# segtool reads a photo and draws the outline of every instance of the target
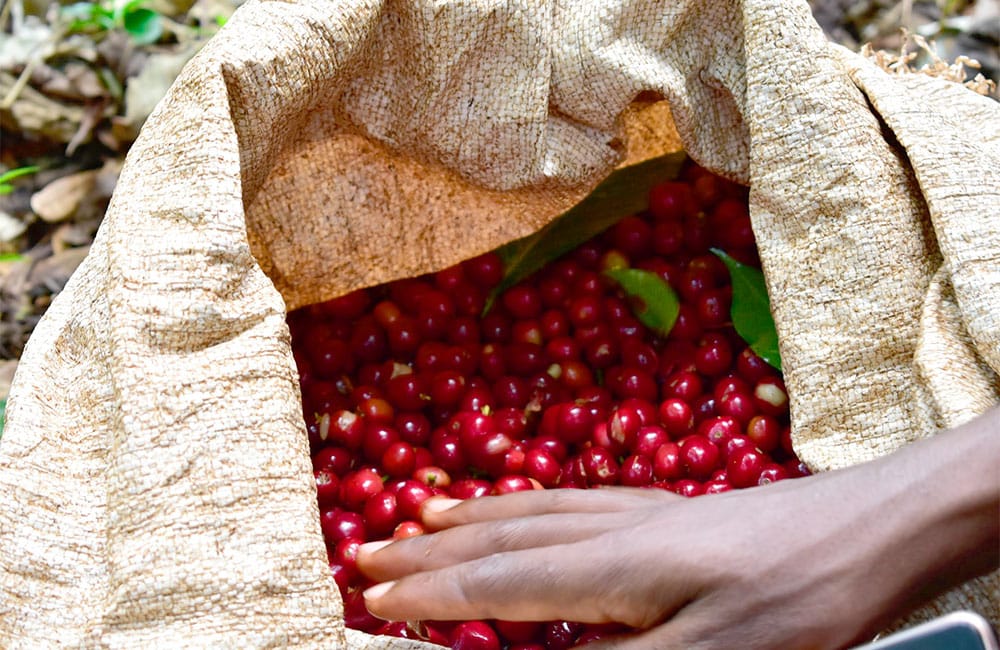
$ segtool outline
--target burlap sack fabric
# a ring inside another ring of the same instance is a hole
[[[779,0],[640,2],[339,1],[257,2],[251,0],[187,68],[148,122],[132,150],[93,250],[34,333],[14,381],[0,453],[0,647],[414,647],[418,644],[344,632],[337,589],[327,569],[285,312],[360,287],[443,267],[533,231],[577,201],[621,160],[670,147],[662,128],[624,128],[621,114],[645,90],[667,99],[683,146],[699,163],[751,186],[751,208],[779,330],[799,454],[817,470],[862,462],[972,417],[998,401],[1000,358],[1000,107],[957,85],[916,75],[897,79],[825,41],[804,3]],[[997,616],[996,582],[981,581],[928,613],[963,605]]]

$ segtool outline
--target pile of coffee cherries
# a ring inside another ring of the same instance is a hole
[[[354,564],[358,546],[363,542],[423,534],[419,513],[422,502],[436,494],[462,499],[527,490],[620,485],[665,489],[691,498],[807,475],[789,443],[788,398],[780,374],[756,355],[736,333],[729,318],[732,289],[728,269],[709,249],[716,246],[743,263],[759,266],[744,189],[689,163],[678,180],[665,181],[650,190],[647,211],[629,217],[497,295],[487,311],[487,301],[506,274],[500,257],[492,252],[431,274],[354,292],[289,314],[330,567],[344,599],[346,625],[363,631],[426,640],[459,649],[560,650],[622,630],[613,626],[590,626],[564,621],[533,623],[498,621],[387,623],[369,615],[360,592],[369,585]],[[635,299],[602,272],[626,267],[647,270],[666,280],[680,298],[680,313],[668,335],[650,330],[637,319]]]

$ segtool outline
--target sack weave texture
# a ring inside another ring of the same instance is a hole
[[[701,165],[751,187],[751,212],[778,327],[798,452],[817,471],[864,462],[985,411],[1000,398],[1000,106],[955,84],[919,75],[893,76],[826,40],[803,0],[465,1],[250,0],[187,67],[149,119],[128,157],[110,207],[89,255],[32,335],[13,383],[0,455],[0,646],[7,648],[420,648],[421,644],[345,631],[338,592],[328,569],[285,313],[351,290],[445,267],[532,232],[572,206],[618,165],[682,146]],[[916,618],[964,606],[996,618],[1000,601],[995,573],[943,598]]]

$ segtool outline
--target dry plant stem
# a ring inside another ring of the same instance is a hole
[[[985,78],[981,73],[966,82],[966,67],[978,70],[981,66],[979,62],[967,56],[959,56],[950,64],[939,56],[933,44],[918,34],[913,34],[905,27],[901,29],[903,42],[898,55],[882,50],[874,51],[870,43],[864,45],[861,50],[862,55],[890,74],[904,74],[917,73],[935,77],[939,77],[961,84],[979,94],[988,95],[996,89],[996,82]],[[927,54],[932,61],[918,69],[912,68],[910,64],[918,57],[919,51],[905,52],[910,41]]]
[[[887,457],[847,469],[750,490],[684,500],[668,494],[637,494],[631,490],[529,492],[465,502],[448,509],[424,508],[425,524],[442,532],[381,547],[362,547],[358,566],[382,584],[366,593],[369,608],[379,616],[392,619],[565,619],[596,623],[616,621],[646,630],[606,648],[839,648],[862,642],[906,612],[948,588],[998,566],[997,546],[1000,535],[1000,408],[970,423],[914,444]]]

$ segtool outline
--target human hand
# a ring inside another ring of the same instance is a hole
[[[866,640],[905,611],[947,587],[992,568],[997,563],[988,550],[996,544],[997,489],[982,480],[996,461],[995,436],[988,439],[993,453],[984,453],[984,431],[967,430],[916,444],[885,459],[843,470],[753,489],[687,499],[659,490],[622,489],[533,491],[467,501],[429,500],[422,513],[427,527],[441,532],[384,545],[363,545],[357,564],[369,577],[384,582],[365,593],[369,609],[380,617],[398,620],[498,619],[511,620],[570,620],[589,623],[621,622],[639,630],[635,634],[588,644],[587,648],[678,648],[704,650],[719,648],[842,648]]]
[[[829,552],[833,535],[823,535],[824,540],[798,544],[790,554],[788,541],[797,540],[802,518],[789,516],[798,493],[779,484],[762,491],[736,492],[690,500],[659,490],[620,489],[531,491],[464,502],[430,501],[424,513],[425,524],[442,532],[401,541],[372,553],[370,545],[359,554],[359,565],[372,579],[398,581],[384,596],[366,599],[373,614],[398,620],[439,619],[569,620],[592,623],[620,622],[643,631],[612,647],[633,648],[750,648],[839,647],[866,634],[863,612],[842,612],[826,617],[815,615],[846,606],[863,609],[862,602],[840,603],[850,580],[864,579],[848,570],[849,559]],[[858,620],[857,629],[846,629],[841,622],[847,617]]]

